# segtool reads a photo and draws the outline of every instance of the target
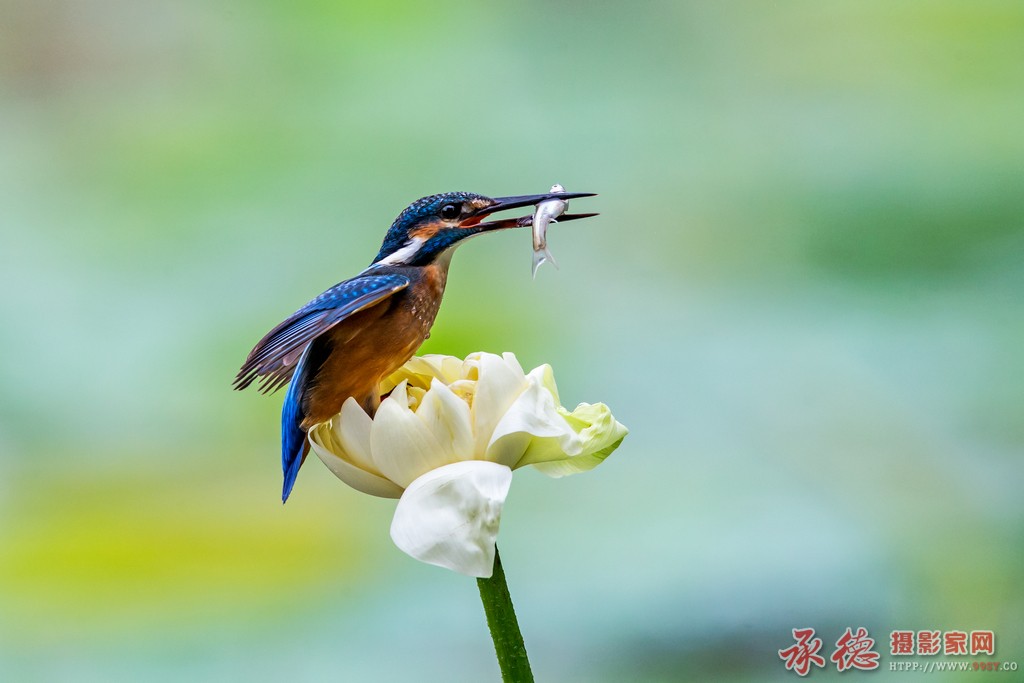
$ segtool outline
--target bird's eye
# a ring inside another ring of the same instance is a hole
[[[460,215],[461,211],[460,205],[456,204],[446,204],[441,209],[440,213],[441,217],[447,220],[454,219]]]

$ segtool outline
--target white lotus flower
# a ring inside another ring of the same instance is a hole
[[[571,413],[560,405],[551,367],[545,364],[526,374],[513,354],[474,353],[464,360],[439,354],[415,357],[381,383],[381,395],[387,395],[372,420],[351,397],[333,419],[310,428],[308,436],[314,452],[340,479],[357,490],[376,496],[399,498],[390,533],[398,548],[419,560],[476,577],[491,577],[500,516],[514,469],[530,464],[550,476],[559,477],[592,469],[618,447],[627,432],[604,404],[581,404]]]

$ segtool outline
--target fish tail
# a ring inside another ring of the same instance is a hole
[[[549,262],[558,269],[558,265],[549,249],[546,246],[541,249],[533,251],[532,275],[535,280],[536,274],[541,264]]]
[[[533,252],[532,275],[535,280],[539,266],[547,260],[548,250],[545,248],[541,250],[536,250]]]
[[[544,257],[546,261],[549,261],[557,270],[559,267],[557,262],[548,248],[545,245],[544,252]]]

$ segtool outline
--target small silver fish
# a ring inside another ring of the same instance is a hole
[[[560,199],[552,199],[539,203],[536,207],[532,222],[533,232],[533,262],[532,271],[534,279],[539,266],[548,260],[557,268],[557,263],[547,247],[546,234],[549,223],[556,222],[558,217],[565,213],[568,207],[568,202]],[[564,188],[558,184],[551,186],[550,192],[565,192]]]

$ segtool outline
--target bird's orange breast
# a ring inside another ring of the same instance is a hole
[[[409,287],[344,320],[326,334],[326,358],[312,380],[304,398],[304,430],[337,414],[346,399],[353,396],[372,416],[379,400],[377,388],[382,379],[396,370],[414,355],[428,335],[442,300],[447,274],[446,266],[436,264],[420,268],[408,276],[413,280]]]

